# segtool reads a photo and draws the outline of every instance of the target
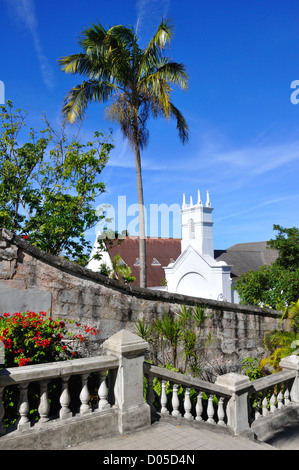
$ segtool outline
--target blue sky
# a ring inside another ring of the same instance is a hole
[[[183,146],[178,138],[174,121],[165,122],[161,119],[149,122],[150,141],[142,156],[145,206],[150,214],[150,204],[181,205],[183,192],[197,200],[197,189],[201,190],[202,198],[209,189],[213,212],[215,249],[226,248],[236,243],[268,240],[274,237],[273,223],[287,227],[298,226],[299,214],[299,105],[291,103],[291,83],[299,78],[299,4],[291,0],[160,0],[112,1],[86,0],[0,0],[1,26],[0,54],[1,58],[0,79],[5,83],[5,98],[12,100],[15,105],[29,112],[28,123],[38,129],[42,127],[40,116],[44,111],[51,123],[59,123],[63,99],[68,90],[83,78],[64,75],[57,66],[58,57],[78,52],[77,37],[82,30],[97,20],[106,27],[119,24],[137,25],[142,46],[150,39],[162,17],[170,18],[176,30],[168,56],[186,65],[190,78],[189,91],[174,90],[173,101],[186,117],[190,131],[189,143]],[[134,156],[117,127],[104,119],[104,104],[89,106],[81,134],[88,139],[97,129],[106,132],[112,127],[115,147],[101,178],[107,185],[107,193],[98,200],[96,204],[110,204],[117,209],[118,196],[126,197],[127,207],[137,202]],[[93,241],[96,233],[92,229],[87,236]],[[132,220],[132,216],[127,216],[127,224]]]

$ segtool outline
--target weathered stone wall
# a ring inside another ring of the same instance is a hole
[[[281,313],[275,311],[185,296],[124,285],[61,258],[53,256],[38,249],[25,240],[4,229],[0,229],[0,315],[6,312],[26,311],[28,309],[35,311],[50,310],[53,317],[74,319],[84,324],[98,328],[100,332],[100,343],[124,327],[134,331],[134,323],[139,319],[150,321],[167,312],[174,312],[182,305],[203,304],[213,315],[205,321],[205,332],[210,332],[214,340],[209,349],[209,360],[225,361],[228,367],[238,365],[245,356],[260,357],[264,354],[263,341],[264,334],[268,331],[285,327],[280,321]],[[98,350],[99,345],[94,343],[93,351]]]

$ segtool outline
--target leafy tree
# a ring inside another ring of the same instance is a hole
[[[280,230],[276,238],[268,242],[269,247],[278,251],[278,257],[276,261],[270,265],[264,265],[255,271],[251,270],[243,274],[237,281],[236,288],[243,304],[256,305],[273,308],[281,310],[288,305],[298,300],[299,284],[299,230],[295,228],[286,229],[274,224],[274,230]]]
[[[170,99],[173,84],[187,90],[188,78],[184,65],[173,61],[163,54],[165,47],[171,40],[173,33],[173,28],[168,21],[162,20],[155,34],[143,50],[138,44],[138,36],[133,27],[126,27],[122,25],[115,25],[107,30],[100,24],[94,24],[82,32],[79,41],[82,52],[61,58],[58,63],[64,73],[78,74],[87,78],[82,83],[72,88],[66,96],[63,108],[63,113],[68,122],[73,122],[82,118],[89,103],[112,101],[107,110],[107,117],[119,124],[124,136],[128,139],[134,149],[137,177],[137,187],[139,212],[140,286],[146,288],[146,256],[143,189],[140,152],[148,142],[149,133],[146,125],[150,116],[154,117],[175,118],[180,139],[184,142],[188,139],[188,127],[183,116]]]
[[[105,191],[105,185],[98,178],[106,163],[112,146],[102,134],[96,132],[94,141],[83,144],[75,137],[68,143],[64,127],[57,133],[44,116],[44,129],[38,133],[31,128],[29,134],[29,142],[21,145],[17,141],[23,139],[26,117],[20,109],[14,110],[12,102],[8,101],[6,106],[0,107],[0,215],[0,225],[19,234],[24,234],[32,244],[55,255],[62,255],[81,264],[87,263],[91,245],[85,238],[84,232],[94,226],[101,218],[94,208],[95,198]]]
[[[275,239],[271,239],[268,243],[270,248],[278,250],[278,258],[275,262],[275,264],[284,268],[291,271],[296,271],[299,267],[299,229],[295,227],[291,228],[284,228],[279,225],[274,225],[273,228],[279,232]]]

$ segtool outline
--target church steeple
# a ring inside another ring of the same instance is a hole
[[[198,188],[198,200],[197,204],[200,205],[202,205],[201,196],[200,195],[200,191]]]
[[[210,197],[209,194],[209,190],[207,190],[207,194],[206,207],[211,207]]]
[[[209,191],[207,191],[207,199],[204,207],[202,203],[200,194],[200,190],[198,190],[198,195],[197,204],[194,205],[192,196],[190,196],[190,205],[186,204],[185,193],[183,196],[183,203],[181,212],[182,216],[182,239],[181,246],[182,252],[190,245],[202,255],[208,255],[214,258],[214,249],[212,227],[213,227],[212,214],[213,209],[211,206]]]

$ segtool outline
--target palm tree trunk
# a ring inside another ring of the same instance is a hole
[[[143,191],[141,164],[140,151],[139,147],[138,142],[135,141],[135,159],[137,178],[137,191],[138,199],[139,221],[139,247],[140,269],[140,287],[147,287],[146,262],[146,246],[145,223],[144,214]]]

